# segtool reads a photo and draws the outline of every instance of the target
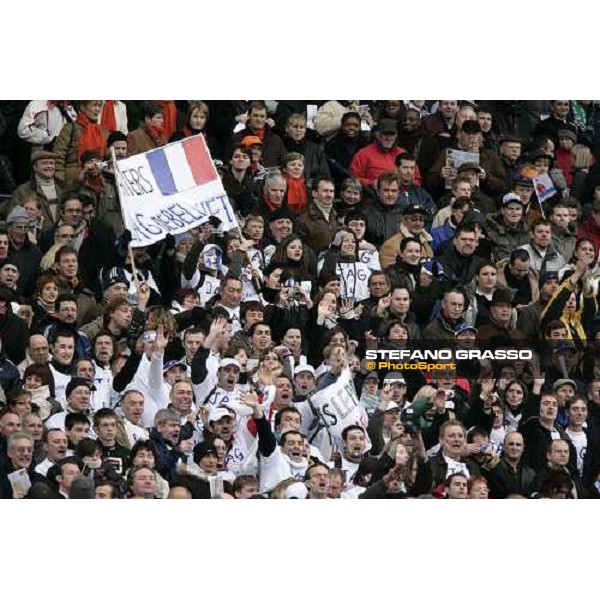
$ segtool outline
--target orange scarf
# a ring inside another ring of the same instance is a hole
[[[78,114],[76,122],[81,126],[82,130],[78,147],[78,162],[80,167],[82,167],[81,157],[85,151],[98,151],[103,158],[106,154],[107,148],[105,139],[102,133],[102,128],[96,123],[92,123],[84,111]]]
[[[296,214],[300,214],[306,210],[308,200],[305,182],[303,178],[297,180],[286,175],[285,177],[287,184],[287,191],[288,207],[293,210]]]
[[[114,132],[117,128],[114,107],[114,101],[106,100],[104,103],[103,109],[100,121],[101,125],[109,131]]]
[[[163,127],[164,127],[165,138],[169,139],[173,133],[177,130],[177,111],[176,106],[174,101],[160,100],[155,101],[163,108],[164,123]]]
[[[167,144],[167,137],[165,133],[164,127],[158,127],[154,125],[144,125],[143,127],[154,142],[157,147]]]

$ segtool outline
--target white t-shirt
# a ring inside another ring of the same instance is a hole
[[[581,476],[583,472],[583,465],[585,458],[588,444],[587,435],[585,431],[577,432],[572,431],[567,427],[566,432],[575,447],[577,460],[577,468]]]
[[[447,465],[446,479],[455,473],[463,473],[467,478],[471,476],[470,475],[467,465],[464,463],[456,461],[453,459],[444,455],[443,457]]]

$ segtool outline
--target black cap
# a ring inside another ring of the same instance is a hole
[[[120,131],[114,131],[108,136],[107,143],[107,147],[111,147],[114,143],[119,142],[127,142],[127,136]]]
[[[422,205],[416,204],[409,204],[409,205],[405,207],[402,214],[405,215],[409,215],[418,214],[427,215],[427,210]]]
[[[517,143],[522,144],[522,139],[518,136],[514,134],[507,133],[500,136],[499,140],[500,144],[505,143]]]
[[[281,219],[288,219],[292,221],[292,223],[295,222],[295,213],[290,209],[285,207],[281,207],[269,214],[269,221],[272,222]]]
[[[534,188],[533,180],[531,178],[522,176],[517,176],[513,181],[513,187],[517,185],[524,187]]]
[[[102,158],[101,154],[98,151],[94,150],[88,150],[90,151],[85,151],[81,156],[81,164],[84,165],[88,162],[92,160],[101,160]]]
[[[205,457],[209,455],[213,455],[217,458],[217,451],[216,447],[212,444],[208,442],[202,442],[195,445],[193,449],[193,459],[195,463],[199,464],[200,460]]]
[[[376,131],[382,133],[397,133],[398,129],[398,123],[392,119],[385,118],[381,119],[377,125]]]
[[[65,392],[67,399],[75,389],[82,386],[90,390],[90,391],[94,389],[93,384],[89,380],[79,377],[73,377],[69,382],[66,387],[66,392]]]

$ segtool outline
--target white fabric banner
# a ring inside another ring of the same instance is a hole
[[[349,425],[360,425],[365,431],[367,444],[365,452],[369,451],[372,445],[367,433],[368,417],[364,409],[359,402],[349,368],[345,367],[341,374],[333,384],[310,396],[308,400],[328,429],[335,443],[339,448],[343,447],[342,433]]]
[[[221,220],[223,232],[239,226],[237,220],[211,158],[203,136],[198,135],[116,162],[116,176],[124,220],[132,235],[131,247],[143,247],[164,239],[168,233],[173,235],[186,231],[207,221],[211,215]]]

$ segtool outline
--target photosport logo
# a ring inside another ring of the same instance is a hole
[[[386,371],[394,370],[401,371],[407,370],[434,371],[456,370],[457,361],[469,360],[492,361],[532,361],[534,352],[530,349],[501,349],[489,350],[469,349],[415,350],[403,349],[405,350],[366,350],[364,366],[367,371],[375,371],[379,370]]]

